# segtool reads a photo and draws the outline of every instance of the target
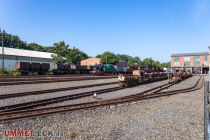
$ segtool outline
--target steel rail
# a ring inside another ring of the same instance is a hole
[[[59,112],[77,110],[88,108],[96,107],[100,106],[116,104],[132,101],[130,100],[136,100],[133,95],[131,95],[129,96],[122,97],[115,99],[104,100],[100,101],[92,102],[77,104],[57,107],[53,107],[46,109],[47,108],[39,109],[35,109],[23,110],[19,111],[15,110],[13,112],[6,112],[0,114],[3,115],[3,116],[7,114],[8,116],[10,113],[11,117],[10,115],[8,118],[2,118],[1,116],[0,121],[3,122],[4,122],[9,119],[15,120],[19,118],[19,119],[25,117],[35,117],[36,115],[40,116],[54,113]],[[161,89],[158,88],[164,89],[167,88],[173,84],[167,84],[153,88],[154,91],[153,92],[157,92]],[[25,113],[23,112],[28,113],[33,113],[31,114],[23,114],[23,116],[14,116],[16,117],[15,119],[12,115],[18,115],[20,113]],[[145,91],[138,94],[143,94],[145,93],[152,92],[152,90],[152,89]],[[57,110],[52,110],[54,109],[59,109]],[[42,111],[41,113],[37,111]],[[14,113],[16,114],[13,114]]]
[[[94,80],[105,79],[116,78],[116,76],[106,76],[104,77],[88,77],[76,78],[72,78],[66,79],[68,78],[61,79],[63,78],[59,79],[55,79],[51,80],[52,79],[44,80],[36,80],[22,81],[6,82],[0,82],[0,86],[16,85],[31,84],[35,84],[46,83],[61,82],[75,81],[90,80]]]
[[[122,97],[114,99],[104,100],[100,101],[92,102],[77,104],[62,106],[52,107],[48,108],[36,109],[30,109],[26,110],[9,112],[5,112],[5,113],[0,119],[1,122],[8,122],[16,120],[19,120],[27,118],[32,118],[40,116],[43,116],[56,113],[69,112],[67,111],[79,110],[83,109],[92,108],[100,106],[110,105],[128,102],[131,102],[141,100],[149,99],[158,97],[162,97],[161,96],[156,94],[158,94],[158,91],[160,91],[169,87],[170,86],[174,85],[172,84],[164,84],[166,85],[159,86],[155,88],[153,88],[154,91],[152,91],[152,89],[133,95]],[[203,87],[201,85],[201,87],[196,89],[192,89],[192,87],[188,88],[192,90],[184,91],[187,92],[194,90],[197,90]],[[164,96],[172,95],[173,94],[171,93],[167,95],[165,94]],[[180,93],[177,90],[177,93],[172,93],[174,94]],[[150,94],[146,94],[145,96],[145,93],[149,93],[150,91]],[[9,115],[6,117],[4,117],[4,115]],[[154,96],[150,96],[153,94],[154,94]],[[197,84],[199,83],[198,81]]]
[[[19,97],[32,95],[36,95],[49,93],[53,93],[57,92],[66,91],[78,89],[87,88],[99,86],[110,85],[119,83],[117,82],[109,82],[111,83],[106,83],[96,84],[86,85],[71,87],[60,88],[52,89],[42,90],[32,91],[24,92],[16,93],[6,94],[0,95],[0,100],[5,99]]]
[[[28,102],[17,104],[5,106],[0,107],[0,113],[10,111],[19,110],[24,109],[37,107],[51,104],[61,102],[61,101],[72,100],[81,98],[89,96],[92,96],[94,93],[99,94],[106,93],[119,90],[124,89],[126,89],[118,86],[116,87],[115,87],[104,89],[97,90],[93,91],[83,92],[75,94],[68,95],[56,97],[45,99],[34,101]]]
[[[17,104],[5,106],[0,107],[0,113],[2,112],[14,110],[19,109],[24,109],[32,107],[36,107],[44,105],[47,105],[63,101],[76,99],[93,95],[94,93],[99,94],[110,92],[118,90],[125,89],[122,87],[113,87],[115,88],[111,88],[99,90],[87,92],[83,92],[81,93],[68,95],[57,97],[51,98],[40,100],[28,102]],[[65,91],[65,89],[54,89],[56,90],[51,92],[57,92],[59,90]],[[29,92],[23,94],[33,94],[33,92],[29,93]],[[49,91],[41,91],[45,93],[48,92],[49,94]],[[162,88],[161,87],[164,85],[162,85],[156,89]],[[7,95],[3,96],[2,97],[2,98],[6,96]],[[171,85],[169,84],[167,83],[167,85]],[[34,93],[38,93],[38,94],[40,93],[36,92]],[[22,94],[17,94],[20,95]]]
[[[90,75],[82,76],[76,75],[78,76],[62,76],[50,77],[44,76],[46,77],[18,77],[2,78],[0,76],[0,81],[3,82],[18,81],[24,81],[39,80],[44,80],[59,79],[68,79],[83,78],[89,78],[94,77],[98,78],[103,77],[117,77],[113,75],[111,76],[94,76]]]

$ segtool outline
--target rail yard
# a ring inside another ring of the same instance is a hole
[[[0,87],[1,91],[0,96],[0,130],[15,130],[19,129],[28,130],[55,130],[66,134],[62,137],[48,137],[54,139],[81,139],[147,139],[174,139],[178,138],[183,139],[204,139],[203,129],[204,131],[203,116],[203,82],[207,76],[197,75],[191,76],[189,73],[183,73],[173,74],[173,76],[167,76],[161,72],[150,73],[134,72],[133,75],[106,75],[102,76],[82,75],[67,75],[45,76],[26,76],[12,77],[4,76],[0,77]],[[121,85],[126,83],[127,87]]]

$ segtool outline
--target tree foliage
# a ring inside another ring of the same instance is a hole
[[[73,47],[72,49],[69,49],[67,54],[66,55],[67,63],[70,64],[80,64],[80,61],[84,59],[87,59],[88,57],[88,55],[81,51],[77,48]]]
[[[81,60],[88,58],[88,55],[82,51],[75,47],[71,48],[63,41],[57,42],[59,43],[54,43],[53,46],[43,46],[36,43],[31,43],[27,44],[26,42],[21,40],[18,36],[12,35],[5,32],[2,34],[1,30],[0,33],[0,43],[2,43],[2,37],[3,35],[4,45],[6,47],[8,47],[22,49],[39,51],[46,52],[50,52],[55,54],[53,56],[52,54],[53,61],[54,63],[59,64],[67,63],[72,64],[79,64]]]
[[[60,41],[62,42],[54,43],[53,49],[52,47],[52,52],[56,55],[52,55],[53,61],[53,62],[57,64],[61,64],[65,63],[65,57],[67,52],[68,54],[68,49],[69,45],[66,45],[64,41]]]
[[[47,52],[50,52],[56,54],[52,56],[54,62],[58,64],[68,63],[69,64],[79,64],[81,60],[89,58],[88,57],[88,55],[82,51],[75,47],[71,48],[63,41],[56,43],[55,42],[53,46],[43,46],[36,43],[29,43],[29,44],[19,38],[18,36],[9,34],[5,32],[3,36],[4,40],[4,46],[7,47],[23,49]],[[115,64],[119,61],[124,61],[128,62],[129,65],[137,64],[138,66],[145,67],[159,67],[157,68],[166,67],[170,67],[170,62],[165,63],[161,63],[158,61],[156,61],[151,58],[146,58],[142,61],[139,57],[135,57],[124,54],[116,54],[108,51],[103,53],[96,56],[97,58],[101,58],[101,62],[105,64],[107,59],[107,63],[111,64]],[[1,47],[2,39],[2,31],[0,31],[0,45]]]
[[[74,48],[70,48],[68,44],[67,46],[64,41],[60,41],[62,42],[55,43],[53,47],[52,46],[53,53],[57,54],[52,56],[53,57],[53,61],[58,64],[66,63],[71,64],[80,64],[80,61],[84,59],[87,59],[88,57],[89,56],[85,53],[81,51],[77,48],[73,47]]]
[[[105,52],[102,54],[100,54],[95,57],[100,58],[101,58],[101,62],[104,63],[106,63],[106,57],[107,59],[107,63],[111,64],[115,64],[119,61],[124,61],[128,62],[128,64],[132,66],[133,64],[137,65],[141,67],[154,67],[159,68],[166,67],[170,67],[170,63],[162,63],[162,64],[158,61],[156,61],[151,58],[146,58],[142,61],[138,56],[134,57],[130,56],[131,55],[121,54],[115,54],[111,52]]]
[[[3,39],[3,45],[6,47],[21,49],[29,50],[33,50],[47,52],[52,52],[52,47],[48,47],[44,46],[46,47],[36,44],[37,43],[32,43],[28,44],[24,41],[19,38],[18,36],[9,34],[5,32],[2,35],[2,31],[0,31],[0,42],[2,45],[2,37]]]
[[[103,52],[105,53],[101,54],[100,59],[101,59],[101,63],[106,64],[106,63],[111,64],[116,64],[118,60],[116,55],[114,53],[110,52],[106,51],[108,52]]]

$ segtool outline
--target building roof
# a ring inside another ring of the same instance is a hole
[[[172,54],[171,57],[175,57],[186,56],[200,56],[209,55],[209,52],[202,52],[198,53],[186,53],[176,54]]]
[[[37,51],[28,50],[20,49],[12,48],[4,47],[4,54],[6,55],[19,56],[30,57],[41,58],[45,58],[52,59],[51,55],[54,53],[43,52]],[[0,54],[2,54],[2,47],[0,47]]]

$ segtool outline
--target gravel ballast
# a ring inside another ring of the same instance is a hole
[[[86,97],[74,100],[70,100],[58,103],[51,105],[46,106],[48,107],[62,105],[74,104],[88,102],[101,100],[105,100],[110,99],[117,98],[125,96],[132,95],[143,92],[143,91],[159,86],[164,84],[168,82],[168,80],[164,80],[164,81],[155,82],[141,85],[134,87],[124,89],[112,92],[96,95],[98,96],[95,98],[93,98],[93,96]]]
[[[105,100],[110,99],[117,98],[125,96],[137,94],[150,89],[167,83],[168,81],[169,80],[165,80],[163,81],[155,82],[147,84],[145,84],[130,88],[128,88],[121,90],[113,92],[97,95],[97,98],[93,98],[92,96],[86,97],[79,99],[74,100],[70,100],[58,103],[51,105],[46,106],[46,107],[50,107],[54,106],[63,105],[74,104],[88,102],[100,100]],[[177,84],[176,84],[169,88],[162,91],[168,91],[176,89],[180,89],[184,88],[191,87],[196,83],[199,78],[200,77],[196,76],[188,79]]]
[[[168,91],[173,90],[182,89],[190,87],[193,87],[199,79],[201,77],[197,76],[192,76],[194,77],[191,77],[185,80],[180,83],[176,84],[169,88],[162,91]]]
[[[110,78],[112,79],[107,79],[91,80],[76,81],[62,82],[47,83],[35,84],[18,85],[2,86],[0,86],[0,95],[3,94],[7,94],[23,92],[32,91],[43,90],[50,89],[61,88],[70,87],[86,85],[97,84],[104,83],[117,82],[117,78]]]
[[[34,95],[19,97],[4,99],[1,100],[0,105],[1,106],[11,105],[16,104],[23,103],[27,102],[40,100],[45,99],[57,97],[63,96],[76,94],[79,93],[87,92],[97,90],[105,89],[109,88],[118,87],[118,84],[113,84],[111,85],[99,86],[88,88],[77,89],[73,90],[69,90],[65,91],[57,92],[42,94]]]
[[[36,118],[38,119],[19,121],[15,122],[1,125],[0,128],[0,133],[4,130],[22,129],[25,130],[52,130],[68,132],[65,136],[59,139],[71,139],[69,137],[77,140],[84,139],[103,139],[114,140],[118,139],[127,140],[127,139],[134,140],[161,140],[165,139],[169,140],[173,139],[196,140],[200,140],[204,139],[203,134],[204,127],[203,114],[203,89],[200,90],[164,97],[141,101],[129,103],[110,106],[101,107],[93,109],[70,112],[65,114],[57,114],[49,116]],[[188,85],[186,82],[185,86],[188,87],[191,83]],[[58,139],[60,138],[53,138]]]

